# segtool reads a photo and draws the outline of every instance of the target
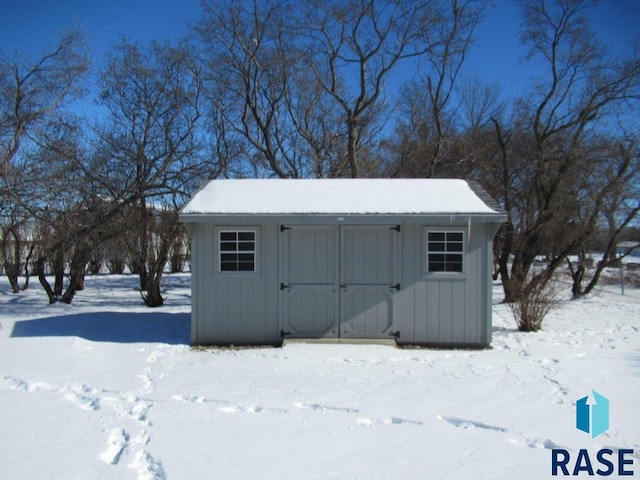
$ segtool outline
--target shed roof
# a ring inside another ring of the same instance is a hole
[[[474,214],[489,215],[502,214],[497,204],[475,183],[456,179],[240,179],[227,180],[212,180],[196,193],[183,209],[181,214],[236,215],[249,215],[343,214],[348,215],[391,214],[405,215],[422,214]]]

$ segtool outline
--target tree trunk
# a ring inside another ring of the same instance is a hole
[[[69,284],[67,288],[61,298],[61,301],[66,304],[71,304],[75,295],[78,291],[83,289],[84,275],[79,277],[71,275]]]
[[[357,134],[356,130],[357,122],[356,118],[353,117],[353,114],[350,114],[347,123],[348,134],[347,157],[348,164],[350,168],[350,173],[352,178],[357,178],[359,175],[359,167],[357,157]]]
[[[571,290],[572,294],[572,298],[576,299],[582,296],[582,284],[586,270],[584,263],[584,256],[580,254],[577,265],[575,268],[570,259],[566,259],[569,268],[572,279],[572,285]]]
[[[19,293],[20,289],[18,280],[20,267],[20,242],[14,226],[10,226],[9,228],[3,230],[2,244],[3,262],[5,273],[11,287],[12,293]],[[13,238],[13,242],[9,239],[10,234]],[[10,248],[13,243],[13,249]]]
[[[500,252],[497,258],[498,269],[496,278],[499,276],[503,285],[503,291],[505,295],[504,303],[510,303],[515,299],[509,286],[510,282],[509,261],[513,246],[514,228],[512,223],[508,221],[501,229],[500,235],[502,240],[500,248]]]
[[[7,278],[8,278],[12,293],[16,294],[20,292],[21,291],[19,285],[17,276],[7,270]]]
[[[147,269],[149,240],[149,225],[150,217],[148,209],[146,205],[146,200],[143,196],[139,204],[139,211],[141,219],[141,225],[137,257],[135,261],[140,281],[140,287],[141,291],[149,291],[149,274]]]
[[[62,296],[61,301],[67,304],[71,304],[76,293],[83,290],[84,286],[86,267],[91,258],[91,248],[84,242],[80,244],[77,244],[70,261],[70,274],[69,285]]]
[[[148,289],[143,297],[146,305],[149,307],[158,307],[164,305],[164,299],[161,294],[160,283],[161,277],[152,276],[147,283],[148,285]]]
[[[55,253],[54,261],[52,265],[53,271],[54,276],[55,276],[53,292],[57,297],[61,296],[63,292],[64,280],[64,256],[62,248],[59,248]]]
[[[46,261],[46,257],[40,256],[36,262],[36,271],[39,280],[41,284],[48,296],[49,304],[54,304],[56,301],[56,295],[50,284],[46,278],[44,267]]]
[[[31,258],[35,248],[35,246],[32,242],[32,245],[30,247],[29,252],[26,259],[25,258],[24,269],[25,278],[23,286],[21,288],[22,291],[26,291],[29,287],[30,276],[31,276],[29,268],[29,264],[31,260]]]

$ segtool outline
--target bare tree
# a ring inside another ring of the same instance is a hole
[[[336,133],[345,137],[346,149],[344,161],[346,176],[355,177],[372,174],[378,167],[366,164],[366,159],[360,156],[364,140],[371,129],[375,129],[383,110],[384,88],[398,64],[405,59],[416,58],[427,52],[435,46],[432,31],[442,18],[439,2],[429,0],[395,1],[357,0],[346,1],[309,1],[302,10],[301,29],[305,38],[307,61],[316,82],[339,107],[342,113],[342,126]]]
[[[412,0],[408,1],[386,0],[313,1],[304,3],[249,0],[227,0],[223,3],[210,1],[203,2],[204,16],[196,26],[207,68],[207,93],[216,112],[246,143],[244,154],[257,175],[274,175],[280,177],[310,177],[370,176],[381,174],[377,153],[382,131],[389,122],[390,112],[386,107],[385,87],[401,63],[415,62],[428,52],[434,69],[438,70],[438,84],[430,83],[440,109],[447,103],[482,10],[483,0]]]
[[[36,188],[33,196],[38,207],[31,210],[35,222],[36,248],[35,270],[51,304],[58,301],[71,303],[76,293],[84,288],[84,278],[87,266],[101,242],[108,239],[108,225],[120,207],[105,199],[88,174],[87,152],[84,146],[85,138],[77,123],[64,122],[48,129],[42,137],[43,141],[30,160],[33,166],[30,175]],[[54,275],[53,287],[46,276],[50,273]]]
[[[297,58],[297,49],[294,38],[286,23],[287,16],[291,15],[293,6],[290,2],[227,0],[221,2],[203,1],[203,17],[195,28],[203,49],[203,60],[206,70],[206,93],[211,105],[213,125],[217,132],[226,132],[226,136],[218,139],[218,146],[229,145],[226,141],[238,135],[246,145],[242,152],[246,160],[252,164],[258,175],[274,175],[281,178],[304,176],[303,169],[304,160],[296,143],[295,127],[290,123],[285,100]]]
[[[522,2],[524,15],[522,39],[528,49],[528,58],[542,61],[546,68],[544,75],[535,80],[534,91],[514,108],[514,125],[510,130],[496,124],[501,144],[506,146],[507,130],[517,134],[505,149],[504,166],[510,170],[499,196],[504,202],[507,198],[512,206],[508,231],[511,238],[503,244],[502,258],[512,255],[511,269],[501,271],[507,301],[512,300],[519,291],[529,292],[540,283],[544,284],[570,253],[577,250],[585,235],[589,234],[599,215],[598,202],[590,202],[582,189],[593,158],[587,149],[595,135],[611,126],[610,118],[622,118],[633,109],[640,97],[640,61],[636,55],[617,61],[607,54],[587,26],[586,13],[592,2],[585,0],[527,0]],[[546,256],[546,267],[532,276],[528,275],[535,260],[540,255]]]
[[[0,207],[3,214],[20,212],[18,216],[9,214],[9,218],[17,219],[13,225],[5,225],[9,234],[13,233],[13,246],[15,250],[19,242],[15,234],[28,216],[32,218],[30,227],[33,231],[40,219],[49,215],[52,208],[44,197],[45,192],[56,189],[52,180],[53,170],[41,154],[46,147],[48,137],[63,122],[66,115],[65,107],[82,93],[81,82],[89,67],[89,59],[83,35],[78,29],[62,35],[55,47],[33,60],[16,52],[11,59],[5,52],[0,53]]]
[[[153,221],[154,202],[163,203],[169,198],[174,208],[214,169],[203,156],[197,130],[201,116],[200,109],[201,92],[197,68],[186,45],[171,45],[166,42],[154,42],[146,49],[123,40],[108,56],[100,79],[102,103],[109,112],[100,134],[100,157],[106,160],[101,171],[103,178],[111,178],[116,198],[131,198],[136,210],[136,223],[130,227],[137,231],[136,255],[134,268],[140,276],[140,287],[147,306],[160,306],[163,302],[160,292],[160,279],[167,260],[165,255],[150,255],[152,239],[149,226]]]
[[[30,264],[33,254],[35,246],[33,239],[33,232],[30,231],[30,227],[33,228],[33,222],[30,223],[26,217],[13,210],[0,218],[0,248],[2,252],[2,263],[5,274],[8,280],[13,293],[18,293],[28,288],[30,276]],[[24,275],[24,282],[21,286],[19,277]]]
[[[61,36],[59,42],[52,50],[42,54],[38,59],[31,61],[17,53],[11,60],[6,53],[0,52],[0,193],[1,198],[19,194],[16,185],[19,181],[20,172],[16,165],[20,160],[21,149],[28,147],[27,143],[37,142],[42,126],[55,120],[63,107],[82,93],[81,82],[89,67],[89,60],[83,35],[78,29]]]
[[[397,140],[393,149],[396,157],[394,175],[435,177],[456,175],[461,176],[462,163],[467,160],[466,149],[455,148],[460,145],[459,133],[463,119],[457,114],[462,103],[466,98],[467,114],[475,116],[474,121],[478,121],[478,115],[490,108],[487,102],[497,101],[497,92],[488,87],[481,93],[479,83],[467,83],[466,89],[460,88],[460,75],[462,66],[473,43],[475,30],[482,18],[486,1],[480,0],[452,0],[443,4],[438,22],[433,25],[433,30],[430,34],[431,47],[421,56],[417,75],[403,87],[399,105],[401,112],[395,132]],[[484,95],[484,105],[480,104],[480,94]],[[486,110],[479,112],[479,108]]]
[[[617,142],[607,138],[603,140],[599,150],[601,161],[596,164],[588,193],[599,212],[598,218],[594,219],[588,236],[577,252],[577,262],[567,258],[567,262],[572,278],[572,294],[574,298],[589,294],[596,286],[604,269],[620,261],[622,257],[617,255],[616,248],[622,234],[629,225],[640,217],[640,202],[637,195],[637,188],[640,183],[640,151],[638,147],[638,138],[628,134]],[[586,285],[582,285],[585,279],[587,246],[598,232],[604,236],[605,243],[601,259],[597,262],[593,274]],[[591,218],[586,216],[587,221]]]

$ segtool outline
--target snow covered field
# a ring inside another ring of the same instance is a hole
[[[289,345],[283,348],[196,350],[189,347],[189,275],[166,276],[167,306],[153,310],[143,307],[134,276],[87,277],[87,289],[78,294],[72,306],[49,305],[37,282],[25,294],[11,295],[5,278],[0,283],[0,479],[537,479],[551,478],[551,448],[566,448],[575,457],[579,449],[588,449],[595,461],[595,452],[602,447],[634,449],[633,466],[626,466],[640,476],[640,417],[637,413],[640,395],[640,290],[608,287],[589,299],[565,303],[547,317],[543,333],[518,333],[508,307],[499,304],[500,286],[495,287],[493,348],[485,350],[403,350],[381,345]],[[610,400],[610,430],[594,439],[575,428],[575,401],[594,389]]]

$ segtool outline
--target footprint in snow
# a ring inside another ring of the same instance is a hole
[[[65,399],[77,405],[84,410],[89,411],[94,411],[100,409],[100,398],[93,398],[78,394],[74,392],[69,392],[64,395]]]
[[[364,417],[356,420],[357,425],[372,428],[377,425],[403,425],[420,426],[424,424],[419,421],[413,420],[409,420],[396,417],[387,417],[380,419],[376,419]]]
[[[255,406],[249,406],[232,405],[228,406],[218,407],[218,410],[224,413],[259,413],[264,411],[265,409],[261,407]]]
[[[453,417],[438,415],[438,419],[446,422],[458,428],[468,429],[475,428],[503,433],[515,433],[504,428],[470,420]],[[540,439],[530,438],[523,434],[519,434],[519,438],[512,438],[508,440],[514,444],[531,448],[543,449],[566,448],[556,444],[556,443],[549,439]]]
[[[348,408],[344,407],[338,407],[322,405],[314,403],[309,404],[301,402],[298,402],[293,405],[297,408],[302,409],[307,409],[317,411],[323,411],[345,413],[358,413],[357,409]]]
[[[438,415],[437,418],[450,424],[458,428],[466,429],[475,428],[494,431],[499,432],[507,432],[508,430],[504,428],[496,426],[490,425],[484,423],[471,420],[453,417]]]
[[[510,442],[517,445],[524,446],[531,448],[542,449],[565,449],[567,448],[558,445],[550,439],[532,439],[521,435],[521,439],[510,439]]]
[[[128,466],[136,470],[139,476],[138,479],[161,480],[166,480],[166,476],[161,461],[152,456],[148,451],[144,450],[138,452],[133,462]]]
[[[111,433],[107,442],[108,445],[106,450],[99,456],[101,460],[108,464],[114,465],[118,463],[124,450],[128,443],[129,437],[122,428],[115,428]]]
[[[53,392],[58,391],[61,389],[54,385],[44,382],[31,382],[7,375],[2,375],[0,378],[0,387],[15,390],[23,390],[29,392]]]

